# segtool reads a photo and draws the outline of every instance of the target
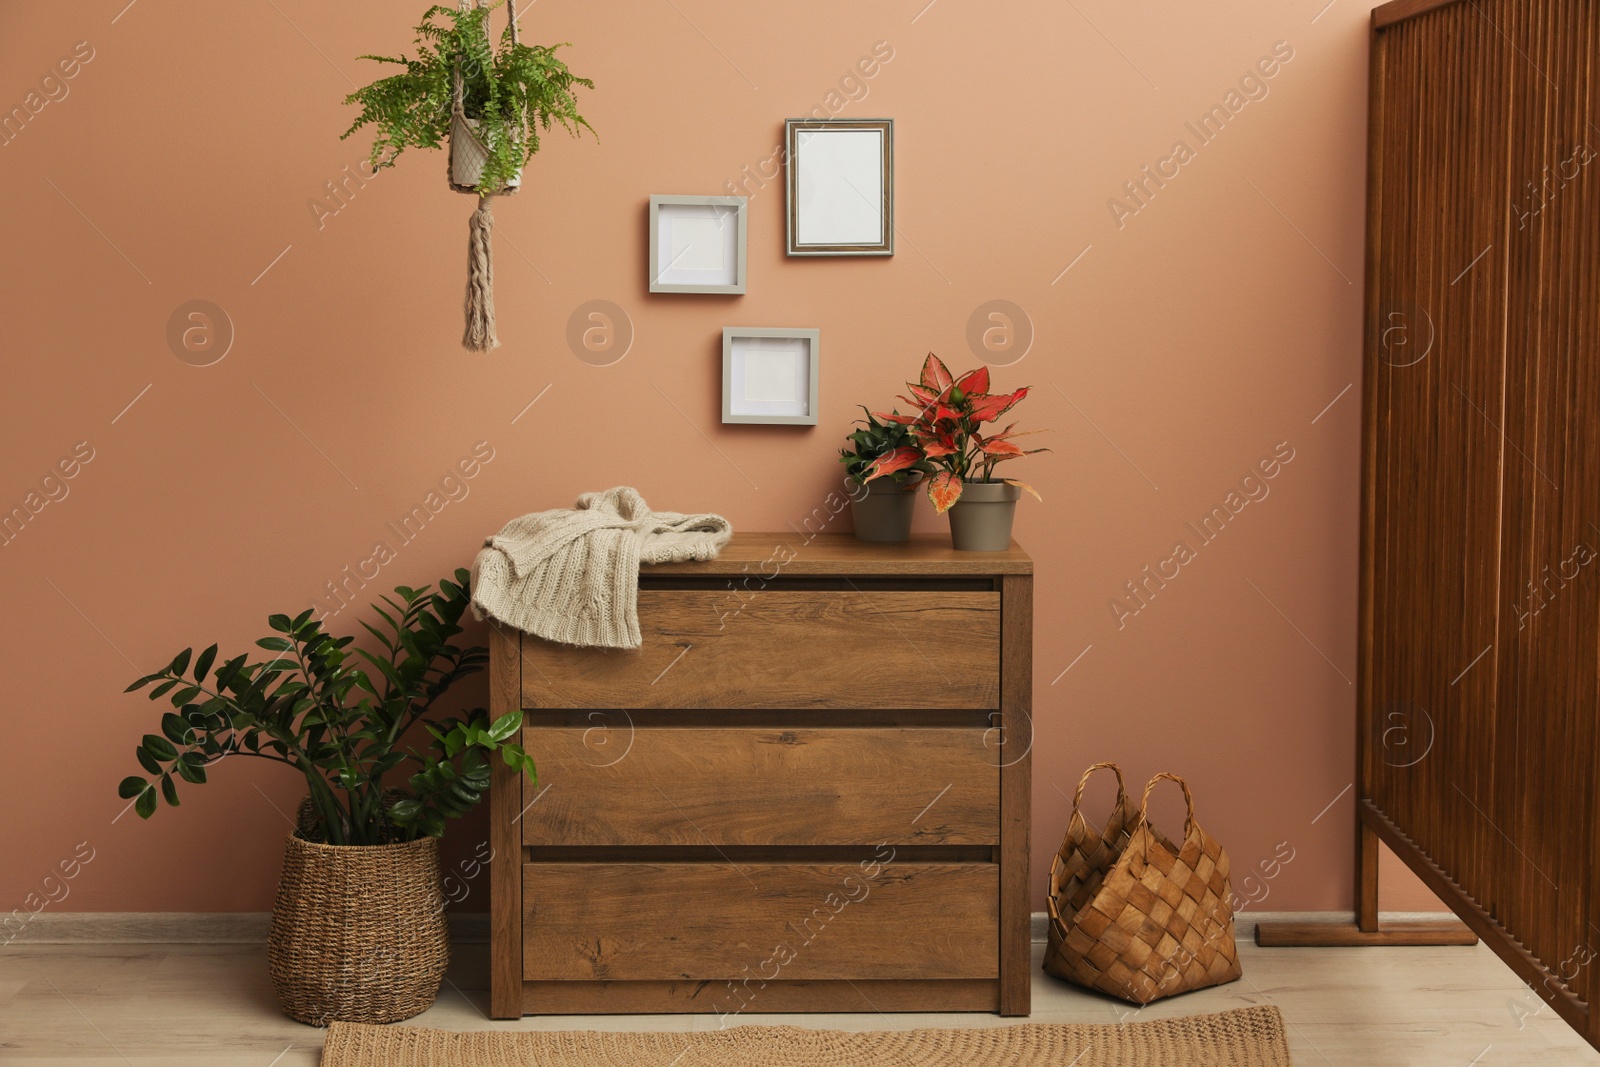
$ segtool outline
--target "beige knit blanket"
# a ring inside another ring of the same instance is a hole
[[[473,612],[551,641],[578,646],[637,648],[642,643],[637,614],[637,589],[640,564],[713,560],[732,534],[731,524],[720,515],[653,512],[634,488],[620,487],[579,497],[574,508],[531,513],[512,520],[479,551],[472,571]]]

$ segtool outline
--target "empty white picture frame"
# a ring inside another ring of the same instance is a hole
[[[746,290],[747,198],[731,196],[654,195],[650,197],[649,224],[649,291],[653,293],[744,294]]]
[[[820,351],[820,330],[812,329],[725,327],[723,333],[722,423],[741,424],[814,425],[818,423]]]
[[[787,171],[787,251],[790,256],[817,255],[893,255],[893,119],[788,119],[785,124]]]

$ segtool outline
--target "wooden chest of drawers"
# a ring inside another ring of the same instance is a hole
[[[526,709],[525,745],[540,767],[537,787],[496,764],[492,804],[492,1013],[496,1018],[566,1013],[980,1010],[1027,1015],[1030,989],[1028,859],[1031,722],[1031,560],[1016,546],[1002,553],[957,553],[940,537],[894,546],[859,543],[844,535],[741,535],[713,562],[644,568],[638,596],[643,647],[635,651],[572,649],[496,627],[490,649],[493,713]]]

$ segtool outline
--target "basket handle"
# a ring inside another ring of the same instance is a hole
[[[1083,821],[1080,808],[1083,795],[1090,778],[1096,771],[1108,769],[1114,773],[1117,781],[1117,796],[1116,807],[1125,808],[1127,800],[1124,780],[1120,767],[1111,762],[1099,762],[1090,766],[1081,777],[1073,797],[1071,814],[1068,825],[1069,832],[1074,820]]]
[[[1152,777],[1145,787],[1141,801],[1138,820],[1140,825],[1148,825],[1148,802],[1150,794],[1158,782],[1164,779],[1176,782],[1182,789],[1187,808],[1184,826],[1184,836],[1185,840],[1192,832],[1195,825],[1195,814],[1193,798],[1189,787],[1183,778],[1168,772],[1160,772]]]

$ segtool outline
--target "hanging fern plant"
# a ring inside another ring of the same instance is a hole
[[[575,137],[591,126],[577,110],[576,87],[593,88],[590,80],[573,75],[555,53],[560,46],[523,45],[519,39],[515,8],[505,0],[464,0],[460,9],[439,5],[429,7],[416,29],[416,57],[367,55],[362,58],[406,68],[350,94],[344,101],[362,109],[341,140],[370,124],[376,128],[370,163],[375,168],[392,166],[407,147],[438,149],[450,143],[450,187],[479,197],[469,228],[469,263],[463,347],[485,352],[498,346],[492,294],[492,197],[515,192],[525,164],[540,148],[540,135],[557,123]],[[506,5],[508,25],[495,45],[488,23],[492,10]]]
[[[347,96],[345,102],[363,108],[341,140],[370,124],[376,128],[370,161],[374,168],[392,166],[406,148],[443,148],[451,133],[459,72],[462,110],[488,154],[475,190],[483,197],[504,192],[540,147],[540,135],[557,123],[575,136],[592,127],[577,109],[576,87],[593,88],[593,81],[573,75],[556,54],[560,46],[523,45],[509,23],[496,47],[491,42],[489,15],[505,1],[460,10],[438,4],[428,9],[416,29],[416,57],[368,55],[359,58],[405,67],[404,71],[379,80]]]

